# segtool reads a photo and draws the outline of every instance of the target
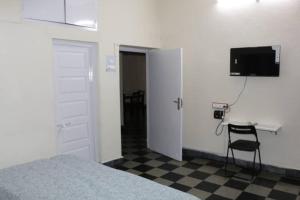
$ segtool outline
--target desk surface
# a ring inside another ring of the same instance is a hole
[[[267,131],[272,132],[276,134],[278,134],[278,132],[281,128],[281,125],[273,124],[266,124],[256,123],[254,124],[253,124],[257,130],[263,131]],[[221,124],[224,126],[227,126],[228,124],[245,125],[252,125],[252,123],[250,122],[245,122],[233,121],[227,120],[229,121],[225,121]]]

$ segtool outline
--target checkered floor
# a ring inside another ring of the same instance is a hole
[[[134,126],[130,126],[122,130],[122,145],[124,157],[124,162],[115,168],[152,180],[156,182],[194,195],[203,200],[226,200],[230,199],[239,200],[300,200],[300,181],[288,179],[275,174],[263,172],[256,177],[252,184],[235,178],[229,178],[228,174],[241,177],[247,175],[248,172],[240,168],[233,166],[229,166],[229,172],[226,177],[223,168],[223,163],[203,159],[184,157],[184,161],[180,162],[151,151],[146,148],[145,132],[144,128],[134,128]]]

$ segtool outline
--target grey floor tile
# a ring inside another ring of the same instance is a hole
[[[180,161],[172,160],[167,163],[172,164],[178,166],[182,166],[186,164],[188,162],[186,161]]]
[[[217,173],[216,172],[220,169],[215,167],[209,166],[203,166],[199,168],[198,171],[200,171],[211,174]]]
[[[175,182],[173,182],[162,178],[158,178],[154,180],[156,182],[166,186],[169,186]]]
[[[123,166],[128,168],[131,169],[136,167],[141,164],[142,163],[140,163],[133,161],[127,161],[129,162],[124,162],[126,163],[122,164]]]
[[[201,182],[201,180],[190,177],[188,177],[186,176],[176,182],[190,187],[195,187],[197,185]]]
[[[192,173],[193,172],[195,171],[193,170],[188,168],[182,167],[178,167],[180,168],[176,168],[176,169],[172,171],[175,173],[180,174],[186,176]]]
[[[169,172],[162,169],[156,168],[153,169],[147,172],[147,174],[158,177],[160,177],[168,173]]]
[[[245,191],[250,193],[255,194],[266,197],[269,195],[272,189],[262,186],[253,184],[249,185],[245,190]]]
[[[189,193],[201,199],[201,200],[205,200],[207,198],[211,195],[211,193],[201,190],[193,188],[194,189],[192,189],[187,193]]]
[[[277,182],[277,183],[274,187],[274,189],[281,191],[290,193],[298,195],[300,191],[300,186],[298,186],[282,182]]]
[[[201,159],[197,158],[195,159],[194,159],[190,162],[195,163],[201,165],[205,165],[210,161],[206,159]]]
[[[148,165],[152,167],[158,167],[164,164],[164,162],[159,161],[155,160],[151,160],[147,162],[146,161],[145,165]]]
[[[220,176],[216,175],[212,175],[205,179],[205,181],[206,181],[220,185],[224,185],[225,183],[229,181],[229,178],[227,178]]]
[[[139,175],[144,174],[141,172],[133,169],[130,169],[126,171],[132,174]]]
[[[231,199],[236,199],[242,192],[243,191],[232,188],[224,186],[221,187],[213,193],[216,194],[217,194],[217,195]]]

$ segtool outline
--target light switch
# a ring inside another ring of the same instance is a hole
[[[107,56],[106,59],[106,71],[109,72],[115,72],[116,70],[116,57],[114,56]]]

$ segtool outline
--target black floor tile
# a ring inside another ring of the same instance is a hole
[[[144,163],[149,161],[152,160],[145,157],[140,157],[138,158],[133,160],[133,161],[141,163]]]
[[[272,190],[270,194],[269,195],[270,198],[277,200],[296,200],[297,196],[297,195],[292,194],[276,190]]]
[[[146,172],[154,168],[147,165],[140,165],[132,169],[142,172]]]
[[[221,186],[213,183],[212,183],[204,181],[202,182],[195,187],[195,188],[208,192],[212,193],[216,191],[216,190]]]
[[[147,174],[144,174],[140,175],[140,176],[150,180],[155,180],[157,177]]]
[[[221,168],[225,165],[224,164],[223,162],[213,161],[209,161],[211,162],[207,163],[207,165],[219,168]]]
[[[249,168],[242,168],[240,171],[240,173],[247,174],[252,176],[253,172],[255,175],[255,171],[252,170],[254,169]]]
[[[194,158],[195,157],[187,156],[183,155],[183,159],[184,161],[188,161],[188,162],[193,160]]]
[[[215,174],[219,176],[226,177],[232,177],[237,173],[227,170],[227,171],[223,169],[219,169],[221,170],[218,170]]]
[[[194,169],[194,170],[199,168],[202,166],[197,164],[191,163],[190,162],[184,165],[182,166],[186,168]]]
[[[283,177],[282,179],[281,177],[281,182],[283,182],[294,185],[300,186],[300,180],[299,180],[288,178]]]
[[[173,184],[169,186],[175,189],[179,190],[183,192],[186,192],[190,190],[191,189],[193,188],[180,184],[176,183]]]
[[[206,200],[230,200],[232,199],[228,199],[228,198],[213,194],[214,195],[209,196]]]
[[[245,182],[244,182],[232,179],[230,180],[229,181],[225,183],[225,187],[226,186],[237,189],[242,190],[243,190],[250,184]]]
[[[121,165],[119,165],[114,168],[124,171],[125,171],[129,169]]]
[[[257,177],[254,181],[253,183],[259,185],[270,188],[273,188],[275,186],[276,182],[277,181],[274,181],[262,178]]]
[[[265,197],[264,197],[250,193],[244,192],[235,200],[265,200]]]
[[[170,173],[163,175],[162,178],[175,182],[184,177],[184,176],[171,172]]]
[[[177,168],[178,168],[178,166],[170,164],[166,163],[168,164],[164,164],[159,167],[159,168],[164,170],[171,171]]]
[[[162,156],[156,159],[156,160],[164,162],[168,162],[172,160],[171,158],[164,156]]]
[[[210,176],[210,174],[198,171],[195,171],[187,176],[192,177],[198,179],[203,180]]]

